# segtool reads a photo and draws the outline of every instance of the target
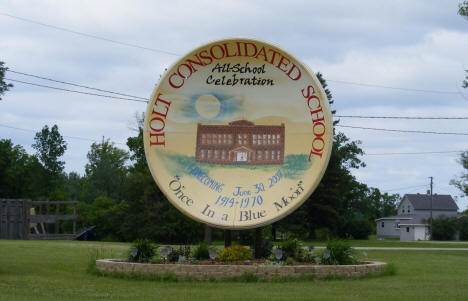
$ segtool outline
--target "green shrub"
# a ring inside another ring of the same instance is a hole
[[[187,245],[183,247],[181,246],[180,245],[178,249],[171,249],[170,253],[168,254],[167,258],[169,262],[176,262],[179,260],[179,256],[185,256],[186,260],[190,256],[191,250],[189,245]]]
[[[358,261],[354,253],[354,251],[347,242],[340,240],[329,240],[326,249],[325,248],[320,257],[320,263],[327,265],[347,265],[356,264]]]
[[[312,251],[312,254],[308,253],[310,252],[304,248],[301,244],[296,253],[295,260],[299,262],[315,262],[315,257]]]
[[[458,222],[459,226],[460,235],[459,239],[462,240],[468,240],[468,216],[464,216],[460,218]]]
[[[134,262],[149,262],[153,256],[155,256],[156,252],[156,248],[153,244],[149,239],[137,239],[132,243],[132,247],[136,248],[137,252],[135,257],[130,254],[129,257],[129,261]]]
[[[283,252],[283,258],[285,259],[289,257],[291,257],[296,258],[296,254],[298,250],[298,247],[300,243],[296,238],[288,238],[288,239],[282,242],[281,244],[281,248]]]
[[[281,243],[281,248],[283,252],[283,256],[282,260],[287,260],[287,258],[292,258],[297,261],[300,262],[313,262],[314,260],[313,256],[310,255],[304,248],[304,247],[303,243],[299,240],[295,238],[289,238],[289,239]]]
[[[207,244],[201,243],[194,249],[193,256],[194,258],[198,260],[202,260],[209,259],[209,252]]]
[[[373,226],[369,220],[365,219],[353,219],[348,221],[347,221],[345,225],[345,233],[347,237],[352,237],[355,239],[368,239],[369,235],[373,233],[374,229],[373,230]]]
[[[262,239],[262,240],[259,246],[258,252],[259,258],[268,258],[272,253],[272,243],[267,239]],[[255,249],[255,246],[253,245],[252,244],[251,249]]]
[[[320,228],[315,230],[315,235],[316,239],[322,241],[326,241],[330,239],[330,229],[325,227],[326,228]]]
[[[454,217],[441,216],[434,219],[433,218],[432,228],[432,232],[431,239],[434,240],[454,240],[457,229],[457,219]]]
[[[382,273],[381,275],[384,276],[393,276],[397,274],[397,270],[396,266],[392,263],[389,263],[385,269]]]
[[[227,262],[238,261],[242,261],[252,259],[253,257],[252,251],[248,248],[243,247],[239,245],[233,245],[231,246],[226,248],[219,252],[218,257],[221,261]]]

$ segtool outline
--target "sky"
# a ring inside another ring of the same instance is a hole
[[[457,14],[459,0],[411,1],[246,1],[41,1],[1,0],[0,5],[0,58],[10,70],[142,97],[149,98],[161,74],[183,55],[195,48],[211,41],[228,37],[251,37],[273,43],[288,51],[315,72],[321,72],[327,80],[334,99],[333,109],[341,116],[468,117],[468,89],[460,88],[468,65],[468,21]],[[0,102],[0,139],[11,139],[13,143],[21,145],[31,154],[34,134],[45,125],[57,124],[68,145],[64,158],[66,172],[74,171],[83,174],[91,142],[108,138],[124,150],[127,137],[135,135],[136,115],[146,111],[146,103],[72,93],[14,82],[15,86],[3,96]],[[429,176],[434,178],[434,194],[452,194],[461,210],[468,209],[468,199],[448,182],[464,172],[459,161],[459,151],[468,150],[468,136],[394,132],[342,127],[336,127],[337,131],[345,133],[350,140],[359,140],[365,153],[362,158],[367,167],[352,171],[359,181],[388,193],[425,193],[429,188]],[[468,133],[468,119],[444,120],[370,119],[341,117],[338,125],[371,128],[453,133]],[[106,94],[8,72],[6,78],[44,85],[101,94]],[[394,154],[415,152],[440,152],[429,154]]]

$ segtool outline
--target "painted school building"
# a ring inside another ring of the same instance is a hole
[[[245,120],[238,120],[225,125],[207,125],[199,123],[197,127],[196,151],[195,158],[197,162],[216,164],[231,165],[241,164],[250,165],[274,165],[278,164],[282,165],[284,161],[285,135],[285,126],[283,122],[281,125],[256,125],[252,122]]]

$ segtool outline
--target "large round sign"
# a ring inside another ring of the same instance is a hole
[[[271,44],[251,39],[227,39],[210,43],[194,50],[179,60],[164,74],[152,95],[145,117],[144,142],[147,161],[155,181],[171,203],[182,212],[192,218],[215,227],[231,229],[247,229],[269,224],[291,213],[306,200],[318,185],[326,169],[331,152],[333,131],[332,120],[328,100],[317,78],[300,62],[287,52]]]

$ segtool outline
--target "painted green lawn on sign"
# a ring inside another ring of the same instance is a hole
[[[124,255],[130,244],[73,242],[61,241],[0,241],[0,300],[182,300],[368,300],[466,300],[468,293],[468,252],[454,251],[367,251],[369,259],[394,263],[397,269],[397,275],[357,280],[308,281],[273,283],[264,282],[254,283],[230,282],[158,282],[99,277],[86,272],[89,255],[98,251],[104,254],[113,256]]]

